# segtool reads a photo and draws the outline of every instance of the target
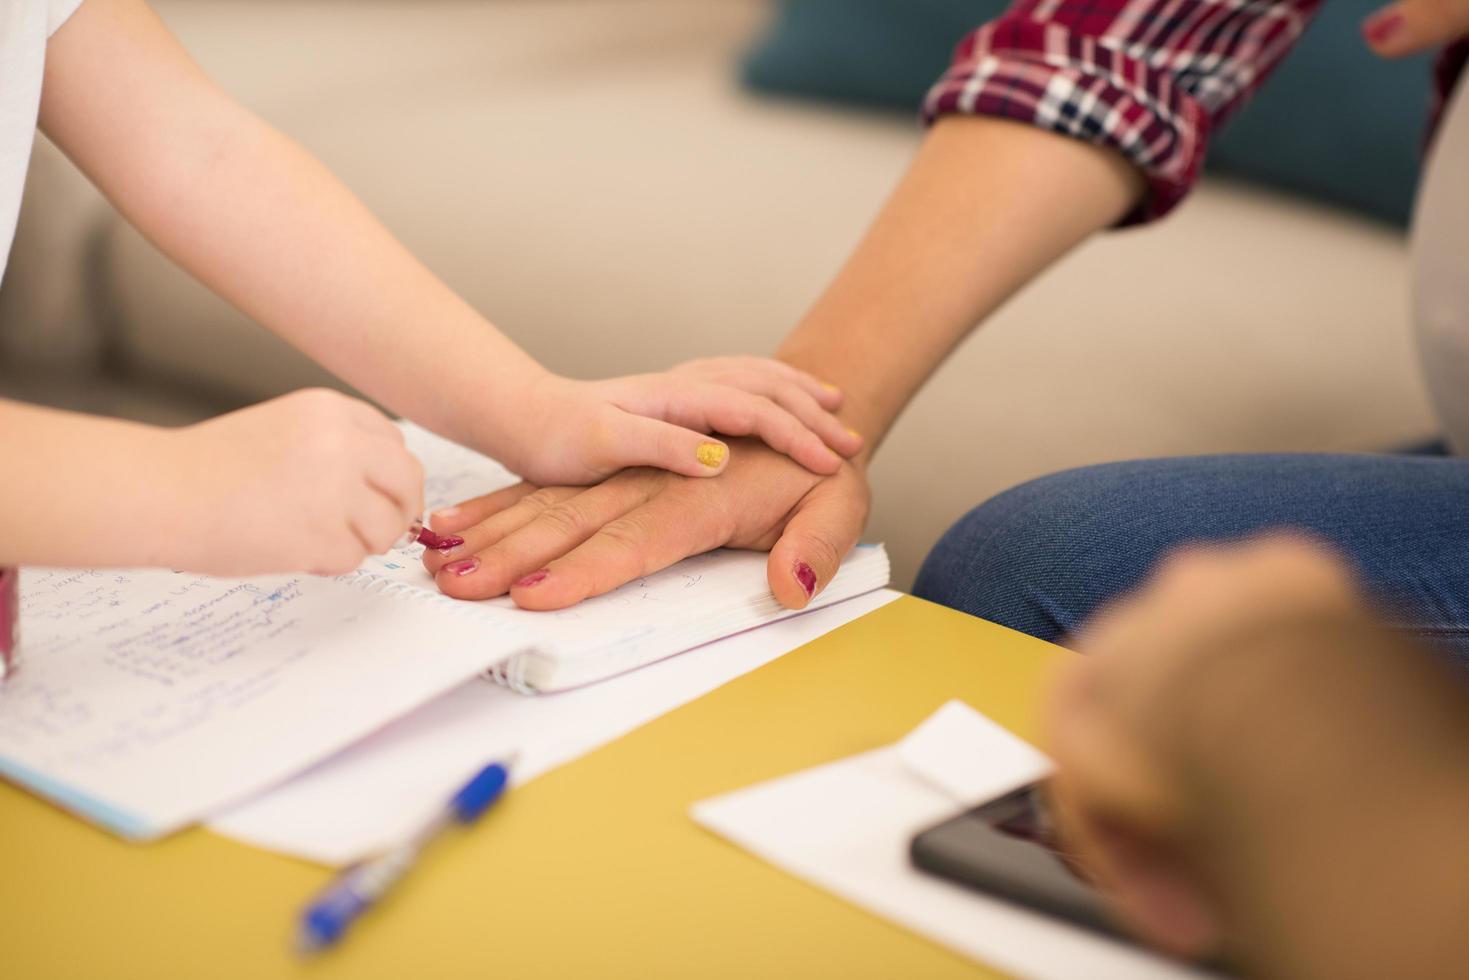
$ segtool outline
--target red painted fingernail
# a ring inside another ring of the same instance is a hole
[[[455,552],[465,543],[463,538],[455,536],[440,538],[437,549],[440,554],[447,557]]]
[[[811,567],[805,562],[797,562],[794,567],[794,577],[809,598],[813,597],[817,584],[817,577]]]
[[[1402,14],[1396,11],[1388,11],[1382,14],[1369,18],[1363,26],[1363,34],[1368,42],[1375,45],[1385,43],[1398,32],[1404,22],[1404,18]]]
[[[417,538],[418,542],[428,547],[442,551],[460,546],[464,543],[464,538],[457,536],[440,536],[425,526],[419,533]]]
[[[513,586],[519,588],[530,588],[539,584],[548,577],[549,573],[548,569],[542,569],[528,575],[517,581]]]
[[[480,560],[476,557],[457,561],[444,565],[441,571],[447,571],[456,576],[464,576],[476,570],[480,564]]]

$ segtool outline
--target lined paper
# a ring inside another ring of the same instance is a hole
[[[320,760],[527,645],[522,626],[507,624],[493,630],[424,605],[388,602],[334,580],[290,575],[231,581],[168,571],[26,570],[21,581],[22,666],[0,689],[0,772],[117,832],[138,839],[158,836],[261,790]]]

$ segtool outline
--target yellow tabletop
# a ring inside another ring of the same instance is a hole
[[[1025,738],[1035,734],[1037,692],[1063,652],[1047,644],[907,596],[511,793],[474,828],[448,833],[386,901],[361,921],[343,947],[307,962],[290,952],[294,916],[303,900],[327,880],[328,871],[193,830],[152,845],[126,845],[10,786],[0,785],[0,978],[200,978],[341,977],[409,979],[433,977],[981,977],[993,973],[759,861],[694,824],[686,813],[696,800],[893,742],[949,698],[959,697]]]

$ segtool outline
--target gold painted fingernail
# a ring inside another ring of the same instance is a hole
[[[848,427],[845,431],[851,436],[859,440],[863,438],[860,433],[856,430],[852,428]]]
[[[820,383],[822,388],[830,392],[837,392],[840,390],[838,386],[829,382],[821,381]]]
[[[727,454],[727,447],[720,443],[714,442],[704,442],[699,445],[696,451],[696,459],[703,465],[710,468],[718,468],[724,461]]]

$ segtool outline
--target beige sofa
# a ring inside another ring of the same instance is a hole
[[[921,134],[914,120],[757,99],[736,88],[731,67],[768,12],[758,0],[157,0],[160,12],[222,84],[321,156],[442,276],[547,364],[577,376],[636,371],[711,352],[769,352],[835,270],[900,172]],[[1406,324],[1405,249],[1399,234],[1328,210],[1214,183],[1161,226],[1099,237],[1011,303],[952,358],[895,428],[875,467],[876,506],[869,537],[888,541],[904,586],[934,539],[971,504],[1024,479],[1063,467],[1129,456],[1247,450],[1349,450],[1388,446],[1432,431]],[[52,147],[40,146],[0,310],[0,385],[10,395],[176,422],[327,379],[313,366],[176,272],[97,198]]]

